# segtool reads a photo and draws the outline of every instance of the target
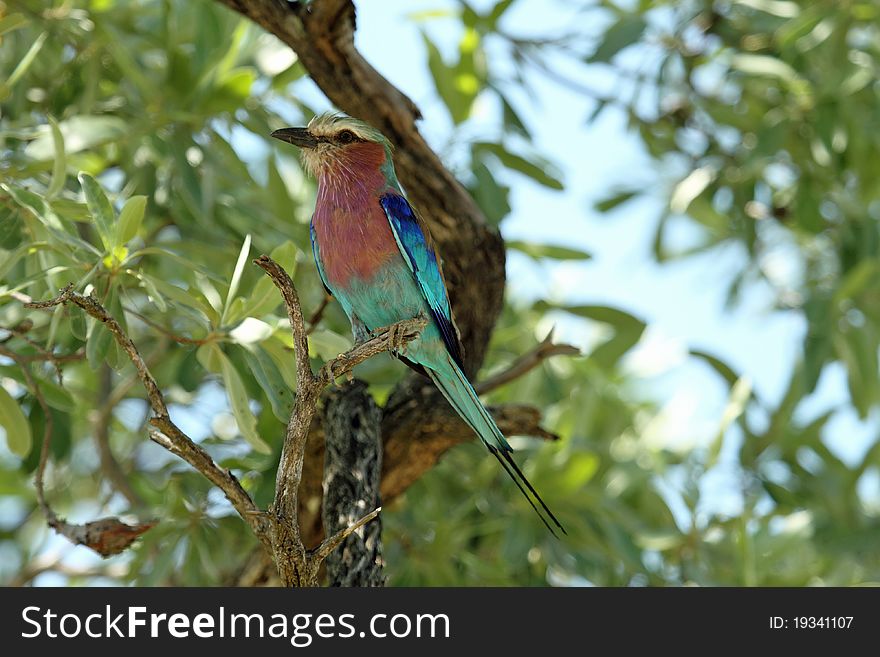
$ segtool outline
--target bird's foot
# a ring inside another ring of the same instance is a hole
[[[344,371],[337,371],[344,369],[343,364],[332,361],[325,365],[327,372],[329,375],[330,386],[333,388],[341,387],[336,384],[337,378],[344,377],[346,383],[351,383],[354,379],[354,375],[352,370]]]
[[[400,325],[394,324],[389,327],[388,335],[389,351],[393,354],[402,356],[406,349],[406,342],[404,339],[405,335]]]

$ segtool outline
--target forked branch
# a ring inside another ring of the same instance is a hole
[[[307,330],[297,292],[289,276],[277,263],[267,256],[262,256],[254,262],[266,271],[282,294],[293,334],[297,373],[297,396],[286,431],[277,475],[275,501],[269,513],[262,512],[232,473],[222,468],[172,421],[162,391],[134,343],[116,319],[93,297],[80,294],[69,285],[56,297],[47,301],[25,303],[27,308],[48,309],[61,305],[74,304],[105,326],[129,358],[144,389],[152,412],[150,437],[155,442],[186,461],[224,492],[229,501],[274,558],[283,582],[290,586],[317,586],[319,568],[327,556],[351,533],[377,516],[380,509],[374,510],[309,551],[302,543],[298,515],[298,494],[307,437],[321,392],[337,378],[348,374],[359,364],[379,353],[400,347],[415,338],[426,324],[425,317],[407,320],[375,332],[375,336],[326,363],[316,373],[312,369],[308,354]],[[58,518],[45,501],[43,477],[51,432],[51,414],[35,383],[26,370],[26,375],[47,418],[47,422],[37,480],[39,502],[49,524],[74,542],[85,544],[103,553],[100,543],[106,538],[121,550],[137,537],[136,531],[146,531],[151,525],[129,527],[113,519],[105,519],[82,525],[68,525]],[[127,543],[115,542],[120,538],[132,537]],[[100,541],[94,538],[97,531]]]
[[[291,326],[297,369],[297,396],[287,427],[276,478],[275,498],[270,514],[273,523],[272,546],[276,564],[283,583],[288,586],[317,586],[320,566],[327,556],[352,532],[378,515],[378,508],[309,551],[303,544],[298,514],[298,503],[307,439],[321,392],[337,378],[351,372],[356,365],[379,353],[393,349],[414,339],[427,323],[425,317],[406,320],[376,332],[373,338],[357,345],[347,352],[328,362],[315,373],[312,369],[308,354],[307,330],[297,292],[288,274],[268,256],[262,255],[253,262],[265,271],[282,294]]]

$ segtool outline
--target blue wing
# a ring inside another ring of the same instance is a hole
[[[463,368],[460,344],[457,331],[453,322],[445,283],[434,251],[421,222],[407,200],[399,194],[390,192],[380,197],[380,202],[387,217],[400,251],[412,272],[419,287],[428,305],[449,354],[458,365]]]
[[[313,255],[320,278],[327,294],[333,296],[333,294],[328,285],[325,276],[317,242],[315,229],[313,224],[310,223],[310,239],[312,247]]]

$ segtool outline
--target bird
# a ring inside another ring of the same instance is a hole
[[[338,112],[318,114],[304,127],[282,128],[271,133],[272,137],[300,148],[304,170],[317,180],[317,197],[310,225],[311,245],[318,272],[326,291],[340,303],[351,324],[355,341],[367,341],[374,331],[408,319],[424,316],[428,322],[416,338],[394,351],[400,359],[432,380],[455,411],[470,427],[511,478],[554,537],[554,526],[566,534],[565,529],[513,460],[512,449],[464,373],[461,341],[453,318],[439,254],[424,220],[409,202],[397,178],[392,158],[392,144],[381,132],[364,121]]]

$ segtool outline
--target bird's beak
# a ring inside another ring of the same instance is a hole
[[[301,148],[315,148],[318,144],[317,139],[305,128],[282,128],[271,133],[272,137],[285,142],[292,144]]]

